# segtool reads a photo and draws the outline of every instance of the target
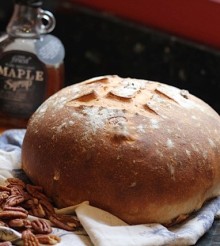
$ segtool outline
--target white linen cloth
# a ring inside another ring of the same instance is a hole
[[[68,232],[57,228],[53,228],[53,233],[61,237],[61,241],[57,246],[141,246],[184,245],[194,245],[201,236],[210,229],[216,216],[219,216],[220,206],[220,196],[204,204],[203,208],[189,218],[185,222],[171,228],[167,228],[159,224],[150,224],[130,226],[123,221],[111,214],[107,212],[92,206],[87,202],[72,207],[56,210],[58,214],[76,214],[83,227],[81,230],[74,232]],[[3,184],[5,179],[9,177],[21,175],[21,148],[25,130],[7,130],[0,137],[0,184]],[[11,229],[0,226],[0,239],[12,241],[13,245],[19,245],[20,243],[21,234]]]

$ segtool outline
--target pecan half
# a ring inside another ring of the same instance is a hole
[[[32,228],[31,223],[32,222],[26,219],[13,219],[11,220],[10,220],[7,222],[9,226],[9,227],[16,228],[24,228],[28,229]]]
[[[13,220],[9,220],[8,223],[9,227],[15,228],[19,228],[24,227],[24,219],[11,219]]]
[[[4,203],[8,206],[15,206],[23,202],[24,200],[24,196],[20,195],[11,195],[6,199],[6,203]]]
[[[28,215],[28,211],[22,207],[19,206],[15,207],[8,206],[4,206],[3,209],[5,211],[17,211],[25,213]]]
[[[30,200],[27,200],[29,201],[25,204],[28,204],[29,208],[29,213],[32,215],[37,216],[35,217],[45,218],[46,214],[45,210],[44,209],[40,203],[39,203],[38,199],[34,198]]]
[[[23,219],[27,218],[27,214],[23,212],[10,210],[4,210],[0,212],[0,219],[10,219],[19,218],[23,218]]]
[[[26,185],[26,189],[30,195],[31,194],[34,198],[41,199],[49,200],[48,199],[42,192],[43,192],[43,188],[40,186],[36,186],[28,184]]]
[[[23,190],[25,187],[25,183],[21,180],[17,178],[8,178],[7,180],[9,184],[8,187],[18,186],[22,188]]]
[[[44,244],[54,245],[60,242],[61,240],[58,236],[51,234],[49,235],[36,235],[37,239],[38,239],[39,243]]]
[[[54,214],[50,216],[49,219],[53,225],[58,227],[59,228],[69,231],[74,231],[80,226],[80,222],[76,220],[72,217],[67,215],[60,215]]]
[[[32,228],[31,223],[32,222],[26,219],[13,219],[11,220],[10,220],[7,222],[9,226],[9,227],[16,228],[24,228],[28,229]]]
[[[46,221],[42,219],[38,219],[33,221],[32,220],[31,224],[33,231],[36,234],[48,234],[52,232],[52,229],[49,223]]]
[[[51,203],[47,200],[45,199],[40,199],[39,202],[43,208],[47,216],[49,216],[55,213],[55,210]]]
[[[39,242],[36,236],[28,229],[22,232],[22,237],[24,244],[24,246],[40,246]]]

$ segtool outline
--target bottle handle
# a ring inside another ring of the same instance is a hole
[[[39,18],[41,21],[40,29],[40,33],[43,34],[51,32],[55,28],[56,22],[54,15],[51,12],[44,10],[41,9],[39,14]]]

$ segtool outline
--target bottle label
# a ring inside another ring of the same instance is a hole
[[[38,107],[43,101],[45,97],[46,87],[46,82],[47,78],[46,69],[45,65],[33,54],[29,52],[21,51],[9,51],[3,53],[0,58],[0,111],[5,113],[10,116],[25,118],[28,118]]]
[[[63,61],[65,54],[64,46],[58,38],[54,36],[49,34],[50,35],[42,35],[40,39],[36,41],[35,46],[35,51],[38,57],[43,63],[52,65],[59,64]]]

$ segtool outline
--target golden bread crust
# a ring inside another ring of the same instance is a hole
[[[128,223],[132,224],[156,222],[161,223],[169,223],[180,215],[187,214],[199,209],[206,200],[220,194],[220,119],[218,114],[204,102],[184,90],[156,82],[128,78],[124,79],[117,76],[103,76],[64,88],[44,102],[34,114],[29,122],[22,149],[22,164],[25,172],[35,184],[42,185],[49,196],[53,198],[58,207],[74,205],[87,200],[93,205],[106,210],[121,218]]]

